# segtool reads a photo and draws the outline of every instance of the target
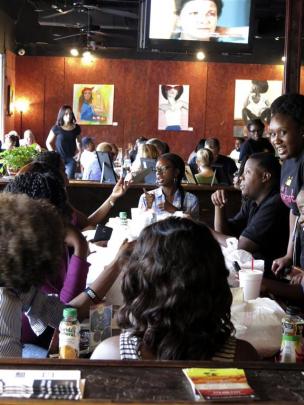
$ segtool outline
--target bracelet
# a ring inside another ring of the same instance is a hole
[[[87,287],[83,292],[87,294],[87,295],[93,302],[93,303],[97,304],[101,302],[100,298],[97,295],[94,290],[89,287]]]
[[[109,200],[109,203],[111,206],[112,207],[116,204],[111,200]]]

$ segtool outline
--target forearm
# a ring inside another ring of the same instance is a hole
[[[228,235],[230,233],[230,229],[229,224],[226,217],[225,208],[221,208],[217,206],[215,206],[214,219],[214,230],[217,232]]]
[[[117,262],[108,265],[110,266],[105,266],[104,270],[90,286],[97,296],[101,299],[105,296],[119,275],[120,269]],[[91,298],[85,293],[83,292],[69,302],[69,305],[76,307],[78,310],[78,318],[81,320],[86,318],[89,314],[89,307],[93,304]]]
[[[209,228],[213,236],[216,240],[221,246],[227,247],[227,243],[226,241],[227,239],[232,237],[233,236],[226,235],[222,233],[216,231],[210,228]]]
[[[108,214],[115,203],[117,199],[111,194],[97,210],[91,214],[88,218],[88,224],[94,226],[103,221]]]
[[[286,255],[286,257],[290,258],[292,261],[293,256],[294,244],[294,234],[295,226],[297,218],[292,212],[293,211],[290,211],[289,222],[289,238],[287,250]]]

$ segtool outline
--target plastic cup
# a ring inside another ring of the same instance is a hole
[[[243,288],[244,300],[246,301],[255,299],[259,297],[262,278],[264,273],[260,270],[242,269],[238,272],[239,276],[240,286],[241,287]]]

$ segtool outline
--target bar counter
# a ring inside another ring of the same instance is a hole
[[[249,404],[295,404],[304,401],[304,378],[302,374],[304,364],[281,364],[257,362],[220,363],[214,362],[164,362],[142,361],[102,361],[81,359],[77,360],[65,360],[47,359],[41,360],[19,359],[0,359],[0,369],[61,369],[65,370],[74,369],[81,369],[81,377],[86,379],[84,398],[80,404],[122,404],[127,402],[132,404],[139,403],[152,404],[159,403],[166,404],[195,403],[190,385],[182,372],[182,368],[197,367],[236,367],[245,369],[248,382],[254,390],[260,401],[245,401]],[[71,404],[71,401],[63,401],[14,399],[0,399],[1,404],[29,404]]]

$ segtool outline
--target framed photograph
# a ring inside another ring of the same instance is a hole
[[[235,80],[235,94],[234,117],[234,122],[239,121],[238,125],[242,124],[245,125],[250,121],[254,119],[261,119],[265,124],[269,124],[270,118],[270,105],[276,98],[282,94],[282,81],[272,80]]]
[[[175,131],[188,130],[189,100],[189,85],[172,84],[161,84],[159,86],[158,129],[161,130]]]
[[[73,95],[73,110],[79,124],[86,125],[112,125],[113,121],[114,84],[74,84]]]

